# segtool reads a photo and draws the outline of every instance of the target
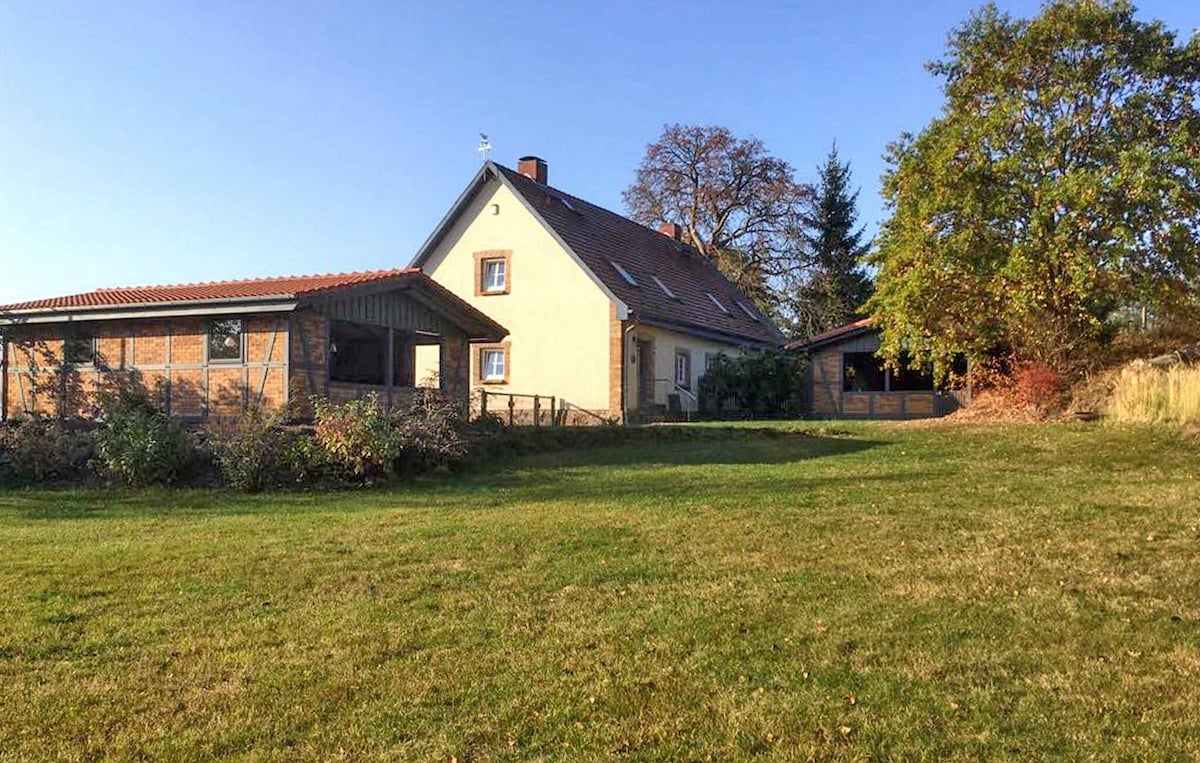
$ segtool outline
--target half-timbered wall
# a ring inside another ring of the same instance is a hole
[[[156,392],[167,411],[184,419],[241,413],[249,405],[278,409],[287,402],[287,319],[281,315],[244,316],[242,362],[211,362],[207,357],[207,320],[200,318],[143,319],[135,321],[104,321],[87,324],[86,332],[96,336],[96,363],[63,366],[63,339],[77,327],[67,324],[10,328],[6,349],[7,367],[4,380],[4,412],[6,416],[35,413],[52,416],[87,417],[93,413],[95,392],[105,379],[136,372],[142,383]]]

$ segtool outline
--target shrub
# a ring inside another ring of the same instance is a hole
[[[1063,376],[1046,364],[1025,363],[1017,366],[1012,377],[1012,397],[1016,405],[1035,409],[1039,411],[1046,411],[1062,406],[1065,387]]]
[[[95,432],[97,459],[102,472],[111,479],[128,485],[170,484],[178,479],[195,458],[196,451],[187,433],[179,423],[159,407],[150,391],[143,386],[135,375],[116,379],[109,379],[97,394],[101,423]]]
[[[61,421],[31,418],[0,427],[0,484],[31,484],[64,481],[77,481],[86,477],[89,471],[89,464],[95,452],[95,441],[91,432],[84,428],[70,425]]]
[[[759,351],[735,358],[719,355],[712,359],[701,379],[699,391],[701,411],[707,414],[738,412],[755,416],[793,416],[803,414],[807,407],[807,361],[801,356],[783,352]]]
[[[318,475],[314,465],[315,451],[310,445],[309,438],[294,430],[283,428],[283,414],[265,412],[255,408],[245,412],[242,416],[211,422],[207,428],[208,437],[218,471],[224,483],[235,489],[247,492],[255,492],[313,479]]]
[[[376,394],[371,394],[364,398],[339,404],[320,398],[313,399],[314,419],[314,442],[338,477],[355,481],[371,481],[391,476],[399,450],[399,441],[389,416],[384,410]]]
[[[395,471],[402,475],[415,475],[447,467],[464,457],[467,451],[465,432],[468,423],[459,406],[431,390],[417,390],[411,397],[394,407],[389,417],[395,433],[396,442]]]
[[[1123,369],[1115,383],[1109,412],[1115,420],[1128,423],[1165,423],[1196,426],[1200,424],[1200,366],[1181,364],[1165,368],[1143,363],[1135,363]]]

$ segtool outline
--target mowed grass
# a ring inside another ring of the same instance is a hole
[[[1165,430],[1074,425],[1008,426],[785,426],[787,437],[739,436],[528,456],[478,473],[377,491],[247,497],[198,491],[96,492],[36,491],[0,494],[0,760],[575,760],[1186,759],[1200,757],[1200,442]]]

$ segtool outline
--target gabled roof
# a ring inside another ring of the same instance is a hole
[[[103,288],[84,293],[36,300],[0,306],[0,312],[20,312],[34,310],[68,310],[74,308],[210,301],[225,301],[252,298],[265,299],[269,298],[292,299],[347,287],[399,279],[421,272],[414,269],[395,269],[391,270],[330,274],[292,276],[152,286],[138,286]]]
[[[867,333],[872,330],[872,319],[868,317],[815,334],[805,339],[791,342],[785,347],[789,350],[809,351],[816,348],[848,339]]]
[[[287,311],[333,298],[389,291],[408,291],[419,301],[445,316],[475,339],[500,340],[508,333],[506,329],[435,281],[418,269],[392,269],[378,271],[292,276],[170,285],[105,288],[79,294],[35,300],[0,306],[0,325],[19,323],[148,316],[186,309],[192,314],[264,310]]]
[[[630,320],[730,342],[777,346],[783,344],[783,334],[698,250],[624,217],[489,161],[485,164],[412,261],[414,268],[424,265],[452,225],[486,181],[497,179],[512,191],[610,297],[630,310]],[[654,279],[658,278],[675,297],[670,296]],[[632,277],[634,284],[625,279],[622,269]]]

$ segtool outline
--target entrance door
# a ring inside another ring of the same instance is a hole
[[[638,380],[638,408],[647,409],[654,405],[654,348],[652,340],[639,340],[636,342],[637,348]]]

